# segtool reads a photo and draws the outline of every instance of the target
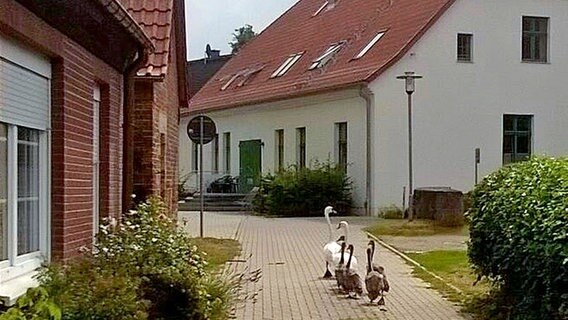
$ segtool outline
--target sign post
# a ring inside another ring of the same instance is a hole
[[[481,157],[480,152],[480,148],[476,148],[475,151],[475,185],[479,184],[478,183],[478,165],[479,167]]]
[[[212,141],[216,135],[216,126],[212,119],[206,116],[201,115],[191,119],[188,124],[187,129],[188,137],[195,143],[199,144],[199,174],[200,196],[200,237],[202,238],[204,234],[203,229],[204,198],[203,166],[203,145]]]

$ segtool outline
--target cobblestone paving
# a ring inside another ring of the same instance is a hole
[[[401,259],[387,250],[379,246],[374,260],[386,268],[392,290],[386,298],[386,311],[380,311],[376,304],[371,305],[366,297],[356,300],[349,299],[335,290],[335,281],[320,279],[324,272],[323,246],[328,239],[328,228],[323,218],[283,218],[275,219],[224,213],[205,213],[205,236],[224,237],[234,237],[242,243],[242,253],[240,258],[228,264],[228,270],[253,275],[255,270],[259,270],[263,274],[259,280],[246,282],[242,293],[250,297],[238,304],[235,314],[236,318],[246,320],[293,319],[441,319],[464,319],[459,313],[457,307],[444,299],[435,291],[428,288],[428,284],[411,276],[412,269]],[[355,254],[360,262],[360,275],[364,277],[364,252],[367,242],[366,236],[360,229],[371,222],[368,218],[347,217],[351,227],[348,242],[355,244]],[[179,217],[190,220],[186,230],[192,235],[199,235],[198,214],[181,212]],[[333,217],[332,221],[335,224],[344,218]]]

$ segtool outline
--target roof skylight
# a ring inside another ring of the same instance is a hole
[[[387,31],[381,31],[354,57],[354,59],[358,59],[362,57],[379,41],[383,36],[386,32]]]
[[[336,43],[331,45],[321,56],[314,60],[312,64],[309,68],[309,70],[314,70],[314,69],[323,67],[324,65],[328,63],[341,48],[345,42],[341,41],[343,42]]]
[[[257,65],[242,70],[234,74],[223,77],[218,81],[224,81],[229,80],[221,87],[220,91],[224,91],[230,87],[239,77],[242,77],[241,82],[237,83],[237,87],[241,87],[245,85],[253,76],[263,70],[265,64],[257,64]]]
[[[323,4],[312,16],[314,16],[314,17],[318,15],[328,6],[329,2],[327,1],[326,0]]]
[[[301,53],[297,53],[289,56],[279,68],[272,74],[270,78],[274,78],[283,76],[302,56],[303,52]]]

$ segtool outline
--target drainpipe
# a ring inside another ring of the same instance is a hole
[[[366,104],[366,215],[371,217],[373,213],[372,210],[372,161],[372,119],[374,103],[374,93],[370,90],[366,84],[365,84],[360,87],[359,93],[360,97],[364,99]]]
[[[138,50],[133,60],[127,68],[123,80],[123,103],[124,107],[123,124],[123,169],[122,212],[124,213],[133,208],[133,200],[132,196],[134,187],[134,129],[133,123],[135,106],[134,91],[134,84],[137,71],[144,66],[148,58],[148,53],[146,49],[141,46]]]

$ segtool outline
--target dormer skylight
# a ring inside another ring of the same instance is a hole
[[[336,43],[331,45],[321,56],[314,60],[312,64],[309,68],[309,70],[313,70],[325,66],[334,56],[341,48],[345,42],[343,40],[342,42]]]
[[[383,36],[386,32],[387,31],[381,31],[356,55],[353,59],[358,59],[362,57],[379,41]]]
[[[311,16],[313,17],[318,16],[320,13],[333,9],[339,1],[340,0],[328,0],[324,2],[321,7],[319,7],[317,11]]]
[[[312,15],[314,17],[320,14],[323,10],[327,8],[328,4],[328,1],[325,1],[321,7]]]
[[[290,55],[278,69],[272,74],[270,78],[273,78],[280,77],[287,73],[288,70],[302,57],[303,53],[303,52],[299,53],[298,53]]]
[[[230,87],[238,78],[242,76],[241,81],[237,85],[237,87],[241,87],[245,85],[253,76],[263,70],[264,66],[263,64],[258,64],[252,67],[244,69],[234,74],[223,77],[218,81],[224,81],[228,79],[228,81],[222,86],[220,90],[224,91]]]

